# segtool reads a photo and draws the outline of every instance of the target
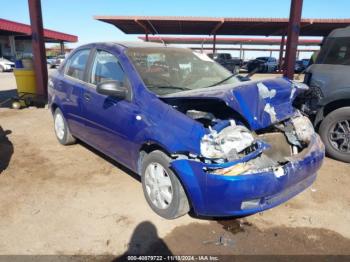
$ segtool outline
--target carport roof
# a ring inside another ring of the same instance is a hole
[[[114,25],[126,34],[142,34],[146,33],[153,34],[195,35],[258,35],[269,36],[286,34],[289,20],[286,18],[230,18],[208,17],[169,17],[147,16],[94,16],[95,19]],[[301,19],[300,36],[326,36],[334,29],[350,25],[350,19]]]
[[[23,37],[26,38],[30,37],[32,33],[30,25],[25,24],[12,21],[3,19],[0,18],[0,35],[15,35],[19,37]],[[67,42],[75,42],[79,41],[77,36],[59,32],[47,29],[44,29],[44,33],[45,41],[48,42],[58,42],[62,41]]]
[[[226,37],[226,38],[217,37],[215,42],[217,44],[230,45],[234,44],[255,45],[281,45],[281,38],[236,38],[238,37],[230,38]],[[153,42],[171,44],[213,44],[213,37],[169,37],[149,36],[147,41]],[[322,41],[318,39],[299,39],[298,45],[307,46],[315,46],[320,45]],[[146,37],[140,35],[139,39],[146,41]]]

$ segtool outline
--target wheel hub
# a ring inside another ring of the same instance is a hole
[[[336,150],[341,152],[342,153],[346,153],[350,154],[350,120],[341,120],[332,126],[331,131],[329,135],[329,140],[332,145]]]
[[[172,200],[173,196],[173,190],[171,180],[167,172],[161,164],[157,163],[152,163],[147,166],[145,173],[145,181],[146,191],[151,201],[157,208],[162,209],[166,209],[170,204]]]

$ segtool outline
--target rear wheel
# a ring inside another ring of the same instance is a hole
[[[77,141],[76,140],[72,135],[69,129],[66,121],[61,110],[58,107],[55,111],[54,116],[54,127],[56,136],[59,142],[63,145],[68,145],[73,144]]]
[[[160,151],[156,150],[145,156],[142,163],[141,173],[142,177],[142,184],[145,197],[148,203],[155,213],[167,219],[173,219],[188,213],[189,209],[189,205],[187,197],[181,184],[177,177],[170,168],[170,159],[167,155]]]
[[[346,162],[350,162],[350,107],[344,107],[336,110],[328,114],[322,122],[320,126],[319,133],[325,145],[326,151],[329,156],[338,160]]]

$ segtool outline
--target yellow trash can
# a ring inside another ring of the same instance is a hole
[[[36,78],[34,70],[26,69],[14,69],[14,73],[16,81],[18,95],[21,95],[21,93],[25,93],[36,94]]]
[[[12,103],[12,108],[18,109],[22,107],[26,107],[31,105],[33,100],[34,97],[35,99],[36,93],[36,78],[34,70],[30,69],[23,68],[16,68],[18,69],[14,69],[14,74],[16,81],[17,87],[18,99],[14,99]]]

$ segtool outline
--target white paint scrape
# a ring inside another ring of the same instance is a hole
[[[282,167],[277,168],[274,172],[274,175],[278,178],[284,176],[285,174],[285,173]]]
[[[274,107],[272,106],[268,103],[265,106],[264,111],[269,114],[271,121],[271,122],[275,122],[277,120],[276,117],[276,113]]]
[[[260,97],[264,99],[266,98],[270,98],[270,99],[274,97],[276,95],[276,91],[275,89],[269,90],[268,87],[261,82],[260,82],[258,83],[257,84],[257,85]]]

